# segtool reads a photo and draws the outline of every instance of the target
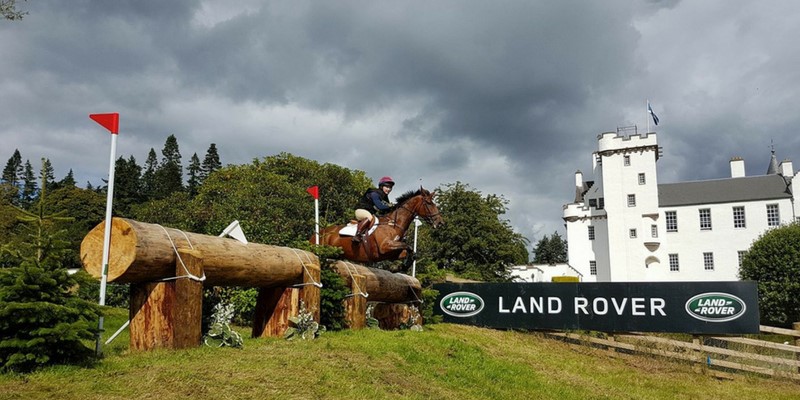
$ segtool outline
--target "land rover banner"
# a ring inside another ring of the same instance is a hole
[[[747,334],[759,332],[759,314],[756,282],[667,282],[663,283],[490,283],[438,284],[433,287],[440,292],[434,306],[436,314],[443,316],[445,322],[468,324],[488,327],[539,330],[589,330],[609,332],[675,332],[705,334]]]

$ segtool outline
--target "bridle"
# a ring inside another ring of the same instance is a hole
[[[437,213],[431,213],[430,206],[433,204],[427,200],[424,195],[420,195],[422,196],[421,203],[416,205],[413,209],[407,207],[407,202],[405,202],[399,206],[399,209],[405,210],[413,215],[418,216],[422,216],[423,220],[430,224],[433,224],[432,218],[441,215],[437,208]],[[419,207],[424,207],[426,216],[421,215],[418,211]],[[396,212],[395,214],[395,218],[391,221],[396,224]]]

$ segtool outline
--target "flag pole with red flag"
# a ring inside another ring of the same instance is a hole
[[[104,233],[104,243],[102,259],[102,266],[99,304],[104,307],[105,303],[110,245],[112,211],[112,207],[114,187],[115,162],[116,154],[117,139],[119,127],[119,113],[107,113],[105,114],[89,114],[90,118],[108,130],[112,136],[110,156],[109,174],[107,192],[106,211]],[[98,356],[102,355],[100,336],[103,330],[104,318],[102,313],[99,318],[96,346],[96,352]]]
[[[307,188],[307,192],[314,197],[315,213],[315,241],[316,245],[320,245],[319,228],[319,189],[317,185]]]

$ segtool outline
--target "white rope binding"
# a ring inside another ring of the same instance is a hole
[[[205,271],[203,271],[203,276],[199,277],[191,273],[188,269],[183,261],[173,240],[166,228],[158,224],[155,224],[158,226],[164,231],[167,236],[174,251],[178,260],[183,268],[186,274],[184,275],[177,276],[166,278],[161,279],[161,281],[178,280],[176,279],[187,278],[199,282],[205,281],[206,279]],[[190,249],[194,250],[194,248],[186,233],[178,229],[170,228],[179,232],[183,235],[190,247]]]
[[[323,287],[322,283],[315,281],[313,277],[308,270],[306,262],[304,262],[299,253],[304,254],[307,262],[310,266],[314,264],[310,257],[308,252],[292,248],[288,248],[296,255],[302,266],[306,275],[310,278],[310,282],[293,285],[293,287],[299,287],[313,285],[319,288]]]
[[[351,280],[357,291],[356,293],[352,293],[345,296],[346,297],[363,296],[364,298],[368,298],[369,294],[365,292],[363,292],[354,278],[353,274],[350,267],[357,268],[352,263],[345,261],[341,261],[344,263],[348,273],[350,276]]]

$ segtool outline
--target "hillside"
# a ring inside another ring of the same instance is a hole
[[[573,346],[534,334],[446,324],[426,326],[425,332],[375,330],[328,332],[315,341],[287,341],[280,339],[246,339],[244,349],[217,348],[129,353],[125,350],[127,338],[124,334],[108,348],[106,358],[94,368],[60,367],[48,369],[23,377],[0,374],[0,399],[142,399],[163,398],[226,399],[511,399],[748,399],[800,399],[800,385],[792,382],[737,374],[731,379],[720,379],[694,370],[691,365],[622,354],[611,355],[602,350]]]

